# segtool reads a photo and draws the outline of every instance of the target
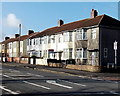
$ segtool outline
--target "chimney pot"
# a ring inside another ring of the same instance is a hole
[[[97,10],[92,9],[91,14],[91,18],[95,18],[98,14]]]
[[[35,32],[32,30],[28,30],[28,35],[32,34],[33,33]]]
[[[5,41],[6,40],[10,39],[10,37],[5,37]]]
[[[64,21],[60,19],[58,22],[58,26],[60,26],[64,24]]]
[[[20,36],[19,34],[15,34],[15,38],[16,38]]]

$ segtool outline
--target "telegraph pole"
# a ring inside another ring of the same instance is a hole
[[[19,64],[20,62],[21,57],[20,54],[20,42],[21,30],[21,24],[19,24]]]

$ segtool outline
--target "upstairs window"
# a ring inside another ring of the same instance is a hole
[[[62,37],[60,33],[58,36],[58,42],[61,43],[62,41]]]
[[[69,40],[69,34],[70,33],[66,32],[64,34],[64,42],[70,41]]]
[[[35,39],[33,39],[33,45],[35,45]]]
[[[86,40],[87,38],[87,29],[79,29],[77,30],[76,31],[76,39],[79,40]]]
[[[51,36],[48,36],[48,43],[51,43]]]
[[[48,37],[44,36],[44,44],[47,44],[47,38]]]
[[[27,45],[29,45],[29,39],[27,39]]]
[[[35,42],[37,46],[38,44],[38,39],[34,40],[37,42]]]
[[[67,42],[72,41],[72,32],[64,32],[64,42]]]
[[[69,32],[69,41],[72,41],[72,32]]]
[[[40,44],[42,44],[42,38],[40,36],[39,43]]]
[[[96,30],[94,29],[92,29],[91,35],[91,39],[96,39]]]
[[[29,39],[30,44],[29,42],[30,46],[32,43],[31,39]]]
[[[48,36],[48,43],[55,43],[55,35],[50,35],[52,36]],[[59,37],[59,39],[60,39],[60,38]]]
[[[9,48],[12,49],[12,44],[11,45],[10,43]]]
[[[54,34],[51,38],[53,43],[55,43],[55,36]]]

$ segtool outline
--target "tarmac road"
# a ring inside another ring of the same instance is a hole
[[[58,73],[54,72],[46,71],[42,68],[38,69],[34,68],[21,67],[16,65],[17,66],[11,66],[12,63],[8,63],[6,64],[2,64],[2,68],[0,68],[0,69],[2,72],[1,77],[2,75],[2,78],[0,88],[2,90],[2,94],[3,96],[8,95],[25,96],[31,95],[32,96],[95,96],[93,95],[98,96],[119,96],[120,94],[118,86],[118,82],[114,81],[100,80],[88,78],[80,77],[75,75],[71,75],[62,73]]]

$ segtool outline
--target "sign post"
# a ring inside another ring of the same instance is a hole
[[[117,43],[119,43],[115,40],[114,44],[115,56],[115,70],[117,67]]]

